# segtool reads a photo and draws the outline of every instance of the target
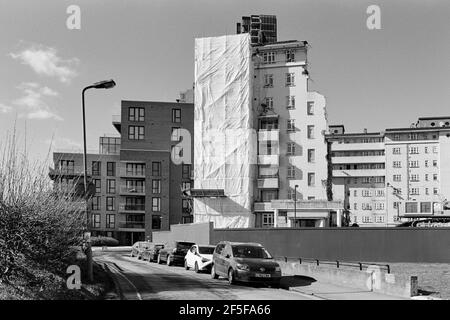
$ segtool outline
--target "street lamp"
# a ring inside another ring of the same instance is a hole
[[[85,110],[85,91],[92,88],[97,89],[109,89],[114,87],[116,84],[112,79],[98,82],[86,87],[82,91],[82,110],[83,132],[83,141],[84,145],[83,152],[84,181],[85,202],[86,206],[86,230],[89,230],[90,223],[90,219],[88,211],[88,199],[87,195],[88,191],[87,180],[87,158],[86,135]],[[86,253],[88,276],[89,281],[92,282],[93,280],[93,272],[92,251],[90,241],[91,240],[87,238]]]
[[[297,195],[297,191],[298,185],[295,185],[294,190],[294,227],[296,224],[296,211]]]
[[[393,195],[402,200],[404,200],[403,198],[398,195],[398,188],[396,188],[391,184],[388,181],[387,186],[393,189]],[[400,218],[400,204],[401,203],[397,202],[397,222]]]

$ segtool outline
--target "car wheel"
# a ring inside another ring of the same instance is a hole
[[[228,281],[230,285],[235,284],[234,273],[233,269],[230,268],[228,272]]]
[[[157,263],[160,264],[161,264],[161,258],[159,254],[157,258]]]
[[[198,262],[195,262],[195,264],[194,269],[197,274],[198,272],[199,274],[200,270],[198,266]]]
[[[187,261],[185,258],[184,262],[184,266],[186,270],[189,270],[189,267],[187,263]]]
[[[166,262],[167,266],[171,266],[172,265],[171,258],[170,256],[167,256],[167,258]]]
[[[218,279],[219,277],[215,272],[215,267],[213,264],[211,267],[211,278],[214,279]]]

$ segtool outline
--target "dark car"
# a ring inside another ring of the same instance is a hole
[[[228,278],[229,283],[233,284],[237,282],[250,282],[267,284],[273,287],[279,287],[282,274],[279,264],[275,262],[270,254],[261,244],[255,243],[248,243],[226,242],[225,241],[218,244],[213,254],[213,264],[211,268],[211,278],[216,279],[220,276]]]
[[[139,259],[143,258],[142,257],[142,253],[147,249],[150,247],[151,243],[146,241],[141,241],[134,243],[131,250],[131,257],[135,257],[135,256]]]
[[[175,242],[166,246],[162,249],[159,252],[157,260],[157,263],[165,263],[170,266],[175,264],[178,265],[184,265],[184,259],[187,252],[195,243],[191,242],[183,241],[175,241]]]
[[[144,250],[144,251],[142,254],[142,258],[143,260],[147,260],[150,262],[156,262],[160,250],[164,248],[164,244],[156,244],[152,243],[148,249]]]

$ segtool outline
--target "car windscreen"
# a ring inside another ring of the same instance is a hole
[[[271,259],[272,257],[269,253],[265,248],[256,246],[251,246],[239,245],[237,246],[232,246],[232,248],[233,256],[239,258],[248,258],[267,259]]]
[[[177,249],[180,250],[184,250],[182,251],[190,249],[193,244],[194,243],[187,243],[179,242],[177,245]]]
[[[213,253],[215,249],[215,247],[204,247],[200,246],[199,249],[199,253],[202,254],[213,254]]]

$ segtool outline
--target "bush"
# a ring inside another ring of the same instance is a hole
[[[119,241],[117,239],[110,237],[106,237],[100,236],[98,237],[91,237],[91,246],[117,246],[119,245]]]

